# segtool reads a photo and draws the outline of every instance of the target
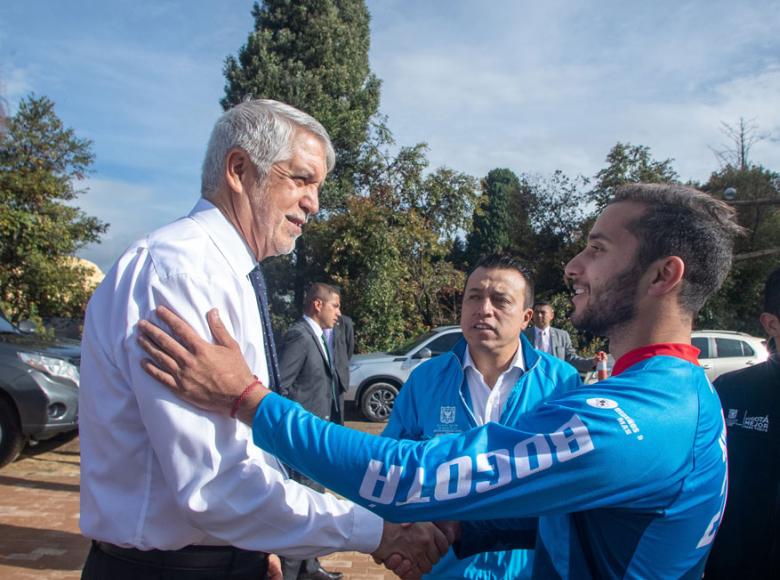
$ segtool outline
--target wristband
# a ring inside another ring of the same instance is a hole
[[[262,382],[253,374],[254,379],[243,391],[234,401],[230,413],[230,417],[235,419],[240,408],[242,404],[254,388],[259,385],[262,386]]]

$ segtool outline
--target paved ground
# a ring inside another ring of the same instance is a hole
[[[78,524],[79,510],[79,439],[74,434],[42,443],[32,448],[27,448],[17,461],[0,470],[0,577],[4,580],[40,579],[78,579],[89,542],[80,535]],[[351,580],[379,580],[396,577],[373,562],[369,555],[349,552],[322,558],[326,568],[340,571]],[[365,431],[377,432],[383,425],[349,421],[348,426]]]

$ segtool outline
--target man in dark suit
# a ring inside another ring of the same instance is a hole
[[[342,314],[335,326],[331,329],[323,329],[333,357],[333,361],[338,381],[337,395],[341,421],[337,421],[343,424],[344,412],[344,394],[349,386],[349,374],[350,361],[354,353],[355,348],[354,327],[353,321],[349,316]]]
[[[533,320],[534,326],[529,326],[524,332],[536,349],[550,354],[569,363],[582,373],[589,372],[595,367],[596,361],[593,359],[579,356],[574,349],[569,334],[564,330],[552,327],[551,324],[555,316],[555,312],[549,302],[539,301],[534,304]]]
[[[337,288],[323,283],[313,283],[304,297],[304,315],[288,329],[283,338],[280,362],[280,394],[299,403],[306,409],[324,419],[339,423],[344,423],[339,398],[341,386],[334,357],[323,331],[334,327],[340,318],[340,295]],[[285,580],[338,580],[343,574],[325,571],[316,557],[304,561],[284,559],[282,565]],[[292,470],[291,478],[320,492],[324,491],[323,486]]]
[[[759,319],[769,338],[769,357],[767,361],[719,376],[714,384],[722,403],[728,434],[727,440],[729,483],[728,498],[723,519],[706,566],[705,578],[715,580],[737,578],[748,580],[780,577],[780,435],[780,356],[777,349],[780,338],[780,267],[769,275],[765,285],[764,306]]]

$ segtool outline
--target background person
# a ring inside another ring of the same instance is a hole
[[[555,312],[549,302],[539,301],[533,305],[533,326],[528,327],[525,331],[527,337],[538,351],[547,353],[559,359],[564,360],[576,368],[579,372],[584,373],[592,371],[596,364],[595,359],[579,356],[573,347],[569,333],[564,330],[550,326],[555,318]]]
[[[314,283],[308,289],[304,298],[304,315],[288,329],[283,338],[280,362],[280,394],[299,403],[307,410],[322,418],[339,424],[343,423],[338,396],[341,389],[335,366],[331,349],[328,345],[324,331],[335,326],[340,316],[340,294],[335,287],[322,283]],[[285,580],[338,580],[343,574],[325,570],[317,558],[300,559],[283,558],[282,567]],[[290,474],[293,479],[319,492],[325,492],[324,487],[293,469]]]
[[[707,563],[705,577],[719,579],[760,579],[780,577],[780,362],[777,348],[780,337],[780,267],[769,275],[765,285],[763,313],[759,317],[769,339],[768,347],[770,355],[767,361],[751,367],[721,375],[714,384],[722,403],[728,432],[729,484],[728,500],[722,525]]]
[[[554,357],[538,353],[521,333],[531,319],[534,294],[533,282],[527,269],[517,259],[505,254],[494,254],[481,258],[467,278],[461,306],[460,326],[464,337],[453,349],[416,367],[400,391],[383,436],[399,439],[427,440],[442,435],[464,432],[491,421],[510,425],[520,423],[522,415],[537,407],[555,392],[562,392],[580,385],[580,379],[575,369]],[[433,569],[427,578],[530,578],[533,564],[533,552],[529,550],[502,550],[487,552],[459,560],[451,550]]]
[[[81,479],[80,525],[84,536],[94,539],[82,577],[117,580],[164,576],[178,579],[223,577],[255,579],[264,575],[267,551],[298,558],[344,550],[374,552],[380,559],[387,556],[389,543],[400,542],[393,549],[419,551],[419,563],[427,567],[441,549],[432,525],[414,530],[386,524],[365,509],[332,496],[317,493],[286,478],[275,459],[251,445],[251,431],[224,416],[205,412],[175,398],[138,368],[142,355],[135,338],[136,323],[162,304],[176,309],[206,337],[210,334],[201,313],[209,305],[218,304],[252,371],[265,385],[276,386],[278,370],[271,337],[264,280],[257,264],[266,258],[291,252],[307,218],[318,210],[318,194],[328,171],[334,166],[334,153],[326,131],[314,118],[280,102],[259,100],[243,102],[223,114],[213,129],[203,166],[201,196],[190,214],[134,243],[118,260],[94,294],[87,309],[82,350],[80,399]]]
[[[355,346],[354,325],[353,320],[342,312],[340,317],[333,329],[325,329],[325,335],[331,350],[339,383],[338,402],[341,418],[345,418],[344,396],[349,387],[350,381],[350,362],[355,350]]]

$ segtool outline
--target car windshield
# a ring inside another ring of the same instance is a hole
[[[411,350],[415,348],[438,333],[432,330],[419,336],[397,349],[388,352],[388,354],[396,356],[401,356],[407,354]]]
[[[13,324],[7,320],[4,316],[0,315],[0,334],[18,334],[19,332]]]

